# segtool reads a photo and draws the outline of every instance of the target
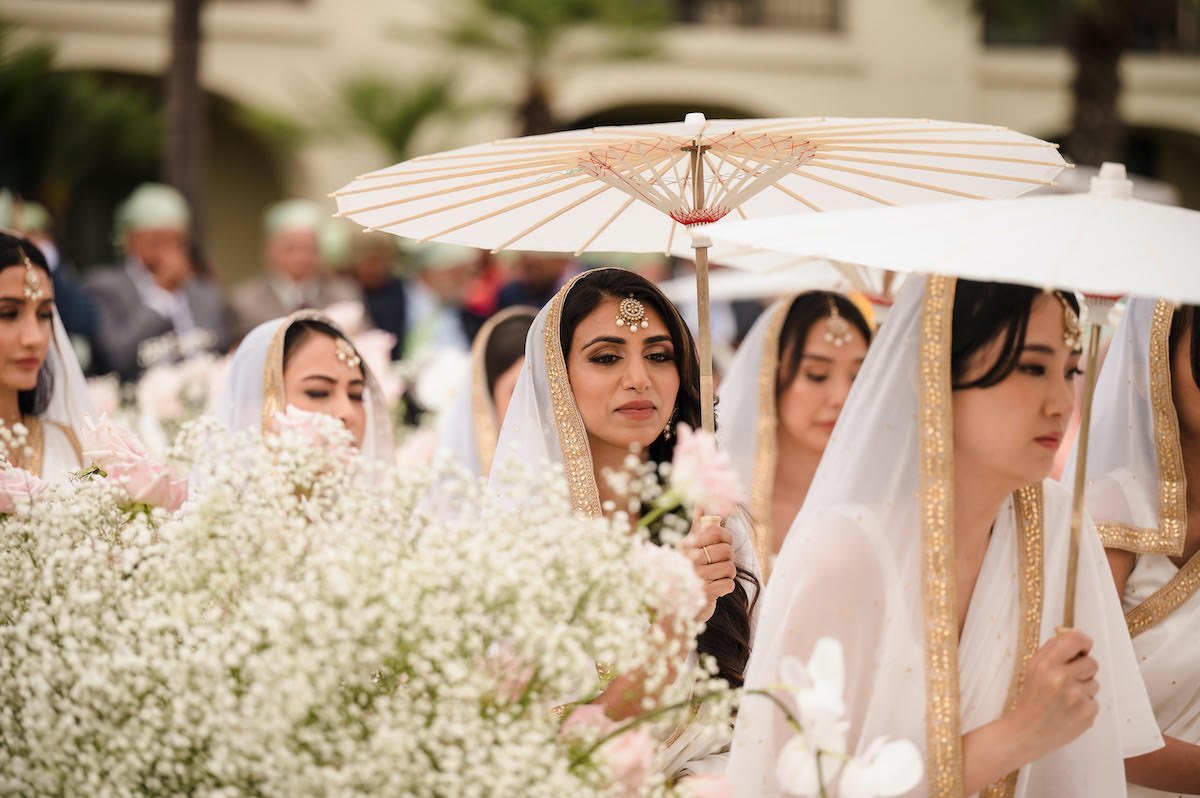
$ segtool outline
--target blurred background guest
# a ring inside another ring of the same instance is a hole
[[[578,264],[568,254],[536,252],[515,252],[510,255],[513,277],[498,293],[498,308],[503,308],[519,305],[541,308],[554,296],[557,291],[579,271]]]
[[[403,357],[420,358],[423,354],[446,349],[466,353],[484,320],[466,308],[467,295],[481,269],[486,254],[480,250],[455,244],[437,243],[409,243],[406,249],[413,275],[404,285],[405,297],[405,326],[403,338]]]
[[[284,316],[304,308],[322,309],[337,302],[361,300],[360,291],[352,280],[320,270],[321,254],[318,237],[327,216],[315,202],[293,199],[274,204],[264,215],[265,242],[262,255],[265,268],[263,273],[236,286],[232,298],[235,321],[235,332],[239,339],[260,323]]]
[[[134,380],[142,368],[137,355],[142,342],[172,333],[180,337],[206,330],[213,347],[223,352],[230,342],[227,305],[214,281],[197,271],[189,245],[190,210],[183,196],[175,189],[164,184],[149,183],[139,186],[117,209],[115,231],[117,243],[124,253],[124,263],[92,268],[83,285],[95,305],[98,317],[96,358],[92,370],[97,373],[107,368],[117,372],[123,380]]]

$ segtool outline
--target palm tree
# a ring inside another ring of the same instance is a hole
[[[976,0],[990,19],[1024,34],[1033,41],[1061,40],[1073,63],[1071,122],[1064,148],[1077,163],[1093,165],[1124,158],[1126,132],[1120,115],[1119,100],[1121,89],[1120,64],[1129,42],[1139,4],[1146,0],[1010,0]],[[1197,0],[1177,0],[1199,5]],[[1175,0],[1163,0],[1172,7]]]
[[[193,239],[198,241],[203,230],[204,190],[206,165],[207,123],[205,95],[199,83],[199,65],[202,39],[200,19],[205,0],[174,0],[171,27],[171,59],[166,81],[166,130],[162,159],[164,179],[180,190],[188,200],[192,210]]]
[[[161,137],[161,121],[153,95],[90,74],[58,71],[55,66],[56,52],[52,45],[40,43],[18,46],[12,42],[12,26],[0,25],[0,118],[0,184],[47,205],[56,220],[62,220],[71,204],[73,189],[99,170],[114,169],[136,172],[153,171]]]
[[[344,82],[340,88],[339,110],[337,117],[341,124],[334,127],[349,127],[368,136],[381,146],[395,162],[412,156],[412,143],[418,131],[427,123],[440,116],[456,116],[466,112],[466,108],[454,101],[454,80],[447,76],[434,76],[406,86],[380,76],[363,76]]]
[[[522,136],[559,130],[553,108],[552,75],[554,70],[585,58],[626,58],[646,56],[652,49],[652,36],[668,19],[669,4],[664,0],[462,0],[467,5],[463,13],[446,32],[446,38],[454,46],[471,48],[508,59],[519,65],[524,81],[523,94],[513,113]],[[598,51],[582,52],[576,47],[569,53],[563,45],[568,34],[587,28],[604,31],[604,40]]]

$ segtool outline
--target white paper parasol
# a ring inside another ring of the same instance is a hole
[[[1200,212],[1132,199],[1132,186],[1120,164],[1104,164],[1087,194],[1031,197],[983,204],[951,203],[820,216],[796,216],[714,225],[707,231],[719,245],[756,247],[801,256],[834,258],[867,266],[1077,290],[1084,293],[1089,330],[1072,524],[1072,552],[1069,561],[1065,626],[1073,625],[1075,571],[1080,530],[1091,403],[1096,377],[1095,363],[1101,328],[1115,298],[1133,294],[1200,304],[1200,269],[1196,268],[1196,253],[1200,251]]]
[[[496,250],[670,252],[680,227],[714,223],[732,212],[742,218],[879,205],[901,205],[945,199],[986,199],[1016,196],[1050,182],[1065,164],[1054,145],[1003,128],[931,120],[810,118],[708,121],[702,114],[689,114],[685,122],[646,126],[609,127],[504,140],[418,158],[362,176],[335,193],[339,214],[366,227],[420,240],[440,240]],[[700,327],[702,417],[705,429],[712,429],[711,345],[708,339],[707,248],[696,250]]]

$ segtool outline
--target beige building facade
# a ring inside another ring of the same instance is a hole
[[[709,9],[698,22],[674,25],[661,36],[658,55],[646,61],[563,63],[552,87],[555,114],[570,126],[597,121],[642,121],[692,109],[717,109],[741,116],[908,116],[1000,124],[1048,138],[1061,137],[1069,124],[1071,63],[1061,49],[985,46],[981,25],[968,0],[766,0],[757,25],[723,23],[720,3],[697,3]],[[368,139],[336,130],[338,84],[356,75],[382,75],[402,83],[443,72],[457,73],[462,100],[485,108],[465,119],[431,124],[422,130],[415,149],[429,152],[514,134],[510,108],[521,94],[521,76],[513,63],[449,49],[440,35],[448,11],[466,0],[210,0],[205,12],[202,84],[226,104],[266,110],[315,128],[296,149],[286,150],[215,128],[211,150],[207,240],[219,273],[231,280],[255,271],[259,213],[268,202],[288,194],[321,198],[362,172],[385,165],[388,157]],[[0,0],[0,16],[18,23],[22,35],[56,42],[62,68],[157,77],[167,64],[170,3],[165,0]],[[1158,177],[1177,186],[1183,204],[1200,208],[1200,57],[1195,54],[1129,53],[1123,63],[1122,115],[1136,135],[1154,143]]]

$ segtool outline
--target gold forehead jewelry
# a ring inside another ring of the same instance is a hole
[[[830,314],[825,323],[826,329],[824,340],[839,348],[850,342],[852,338],[851,326],[840,314],[833,298],[829,296],[828,301]]]
[[[1070,350],[1077,351],[1082,349],[1083,336],[1079,317],[1062,292],[1055,291],[1054,294],[1063,308],[1064,341]]]
[[[27,300],[31,302],[37,302],[42,298],[43,292],[40,279],[33,264],[22,246],[18,244],[18,251],[20,252],[24,267],[24,282],[23,291]]]
[[[632,297],[621,300],[619,307],[618,316],[616,320],[616,327],[628,327],[630,332],[637,332],[639,327],[644,329],[649,326],[645,312],[645,308],[642,302]]]
[[[352,345],[346,340],[338,337],[335,342],[336,358],[350,369],[358,368],[361,364],[361,358]]]

